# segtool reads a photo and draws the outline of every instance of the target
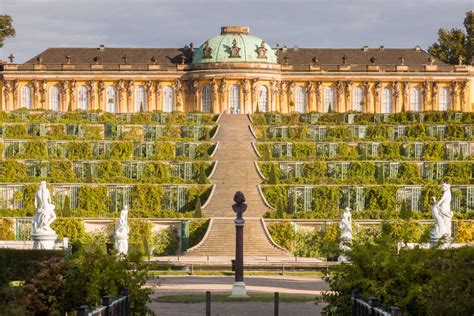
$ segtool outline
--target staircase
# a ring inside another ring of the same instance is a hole
[[[214,140],[219,142],[219,146],[214,157],[219,163],[211,181],[216,187],[214,194],[208,205],[203,210],[205,215],[211,217],[235,217],[231,207],[233,203],[233,197],[236,191],[241,191],[244,193],[248,207],[243,217],[262,217],[269,209],[263,202],[258,191],[258,185],[262,180],[257,173],[254,161],[258,160],[251,143],[254,139],[249,129],[250,121],[246,115],[242,115],[222,114],[219,124],[220,126],[219,131]]]
[[[236,191],[243,191],[248,207],[243,215],[245,220],[244,231],[244,256],[273,256],[278,257],[291,255],[288,251],[276,245],[271,239],[265,227],[265,223],[261,218],[269,209],[264,203],[258,191],[258,186],[262,180],[256,170],[255,163],[257,156],[251,144],[254,138],[249,129],[250,121],[246,115],[221,114],[219,131],[214,140],[220,143],[214,158],[219,162],[210,181],[216,185],[214,194],[209,202],[203,210],[204,214],[211,218],[208,230],[200,243],[187,251],[186,256],[235,256],[235,226],[234,221],[235,215],[232,209],[233,198]]]
[[[235,256],[235,227],[234,220],[230,218],[212,218],[206,235],[200,244],[188,250],[186,255],[191,256]],[[244,232],[244,256],[260,256],[281,257],[290,255],[287,251],[275,245],[266,232],[264,226],[263,220],[255,218],[245,219]]]

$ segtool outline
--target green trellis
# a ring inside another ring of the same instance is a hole
[[[340,189],[342,194],[341,207],[343,209],[348,207],[355,211],[361,211],[365,209],[365,188],[361,186],[345,186]]]
[[[146,166],[146,163],[142,161],[128,161],[122,163],[125,177],[132,179],[138,179],[141,177]]]
[[[194,123],[198,124],[202,124],[203,120],[203,114],[195,113],[191,113],[187,114],[187,120],[188,120]]]
[[[191,159],[195,159],[197,156],[198,143],[197,143],[178,142],[180,143],[176,143],[176,157],[186,157]]]
[[[162,125],[144,125],[143,128],[144,139],[148,141],[156,140],[163,136],[164,134],[164,128],[166,128]]]
[[[47,133],[47,129],[46,124],[38,123],[29,123],[27,129],[28,133],[30,136],[45,137]]]
[[[285,178],[286,179],[301,178],[303,174],[303,163],[301,162],[279,162],[279,167],[280,171],[284,174]]]
[[[73,165],[74,172],[77,178],[79,178],[83,179],[87,177],[88,172],[90,172],[90,176],[93,177],[98,177],[98,162],[96,161],[75,161]]]
[[[149,158],[153,157],[155,149],[155,144],[152,142],[134,142],[133,145],[134,149],[133,150],[133,155],[135,159],[142,158]]]
[[[328,164],[328,176],[332,178],[339,179],[347,179],[348,174],[350,166],[350,162],[331,162],[329,163]]]
[[[350,126],[349,128],[354,138],[362,139],[366,137],[367,130],[367,126],[363,125],[359,125],[361,126]]]
[[[81,138],[85,137],[84,136],[84,129],[82,125],[80,124],[69,123],[67,124],[66,125],[66,134],[71,136],[75,136]]]
[[[187,181],[192,180],[195,174],[194,172],[193,163],[191,162],[179,162],[175,163],[171,163],[171,172],[173,176],[179,177]]]
[[[186,200],[187,186],[169,186],[164,188],[164,194],[162,200],[162,204],[166,210],[173,210],[179,212],[186,212]]]
[[[104,137],[107,138],[121,138],[123,135],[124,131],[124,127],[122,124],[106,123],[104,126]]]
[[[111,154],[112,143],[108,141],[94,141],[96,142],[92,142],[92,153],[93,157],[98,158],[110,158]]]
[[[304,212],[311,211],[313,202],[313,187],[309,186],[293,186],[288,188],[288,207],[291,213]]]
[[[326,138],[327,128],[326,126],[310,126],[308,131],[308,135],[310,139],[317,140],[323,140]]]
[[[31,240],[31,237],[33,229],[32,219],[30,218],[16,218],[15,221],[15,231],[16,231],[15,235],[15,239],[21,241],[26,241]]]
[[[52,190],[52,198],[55,204],[58,209],[64,209],[66,200],[67,196],[69,200],[69,209],[73,210],[77,209],[78,205],[78,195],[80,187],[79,185],[68,185],[54,184]]]
[[[273,126],[269,126],[268,129],[268,136],[270,139],[281,138],[288,138],[289,132],[289,127],[287,126],[277,126],[279,127]]]
[[[319,114],[303,114],[300,116],[300,120],[305,123],[308,124],[314,124],[318,122],[320,117]],[[281,116],[280,119],[281,121]]]
[[[439,140],[445,139],[446,125],[437,125],[435,126],[428,126],[427,130],[427,134],[428,136],[437,138]]]
[[[169,115],[170,114],[160,113],[153,113],[152,117],[152,121],[157,122],[162,124],[167,122]]]
[[[50,162],[48,161],[27,161],[26,164],[28,166],[29,172],[29,176],[32,177],[41,178],[45,178],[49,176],[50,174]]]
[[[276,158],[287,157],[292,157],[293,155],[293,144],[291,143],[274,143],[273,145],[272,152],[272,156]]]
[[[397,194],[396,199],[397,203],[396,206],[398,211],[403,210],[418,212],[421,210],[421,200],[422,186],[408,186],[406,187],[402,187],[397,190]]]
[[[403,125],[396,125],[398,126],[394,126],[390,129],[389,130],[389,139],[391,140],[395,140],[401,137],[402,137],[406,136],[407,130],[407,126]]]
[[[423,178],[434,179],[441,179],[444,177],[446,168],[446,162],[424,162],[422,168],[422,172]]]
[[[398,176],[400,164],[399,162],[378,162],[374,165],[376,166],[376,170],[377,178],[382,180],[385,179],[396,179]]]
[[[181,126],[181,137],[186,138],[190,138],[194,140],[199,140],[204,134],[204,127],[202,126],[195,125],[193,126]]]
[[[48,141],[47,143],[47,147],[48,157],[53,158],[66,158],[67,155],[67,151],[66,142],[56,141]]]
[[[265,115],[267,122],[267,124],[281,124],[282,122],[282,116],[279,114],[267,114]]]
[[[5,143],[4,156],[6,159],[13,158],[18,155],[24,155],[25,153],[25,146],[26,140],[21,140],[9,141],[5,140]]]
[[[124,206],[128,206],[129,208],[133,208],[131,193],[133,186],[129,185],[108,185],[109,205],[109,212],[117,212],[122,210]]]
[[[330,158],[334,158],[338,153],[339,145],[338,143],[316,143],[316,153],[318,157]]]
[[[0,184],[0,202],[1,208],[8,209],[19,209],[23,208],[23,184]]]
[[[470,155],[470,147],[467,142],[448,142],[450,143],[445,143],[445,149],[446,157],[445,157],[447,160],[464,159]]]

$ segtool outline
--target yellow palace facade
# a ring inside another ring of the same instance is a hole
[[[244,26],[221,27],[221,34],[211,38],[197,47],[192,44],[182,48],[111,48],[101,45],[97,48],[49,48],[22,64],[14,64],[12,55],[9,63],[0,64],[0,110],[13,111],[21,108],[59,111],[96,110],[117,113],[129,113],[145,111],[201,111],[217,113],[252,113],[256,111],[303,112],[347,112],[394,113],[404,111],[472,111],[474,104],[474,67],[460,61],[458,66],[446,65],[420,48],[360,48],[340,49],[271,47],[260,38],[250,35],[249,28]]]

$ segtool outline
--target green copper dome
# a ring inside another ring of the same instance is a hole
[[[221,35],[213,37],[204,43],[193,52],[193,64],[214,63],[250,62],[255,63],[277,63],[277,57],[271,47],[261,39],[255,36],[249,35],[249,28],[244,26],[229,26],[221,28]]]

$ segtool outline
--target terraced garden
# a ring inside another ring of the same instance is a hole
[[[474,217],[474,189],[473,174],[474,140],[473,136],[474,116],[470,113],[432,112],[422,113],[407,113],[393,114],[361,114],[357,113],[303,114],[280,115],[276,113],[252,114],[254,136],[258,139],[254,145],[259,155],[258,168],[265,179],[261,187],[266,200],[277,210],[266,213],[266,217],[339,219],[343,208],[351,207],[355,219],[384,219],[402,217],[431,218],[430,206],[433,196],[440,197],[440,183],[446,181],[452,185],[453,200],[452,205],[456,218],[470,219]]]
[[[115,217],[125,204],[130,207],[130,217],[191,217],[198,200],[203,205],[209,196],[211,187],[207,178],[214,167],[211,157],[216,147],[212,139],[217,130],[216,115],[197,113],[157,113],[117,114],[90,112],[78,112],[70,113],[17,111],[19,112],[0,112],[0,147],[2,154],[0,165],[0,216],[32,216],[35,211],[33,205],[34,195],[41,180],[48,181],[58,216],[95,217]]]

